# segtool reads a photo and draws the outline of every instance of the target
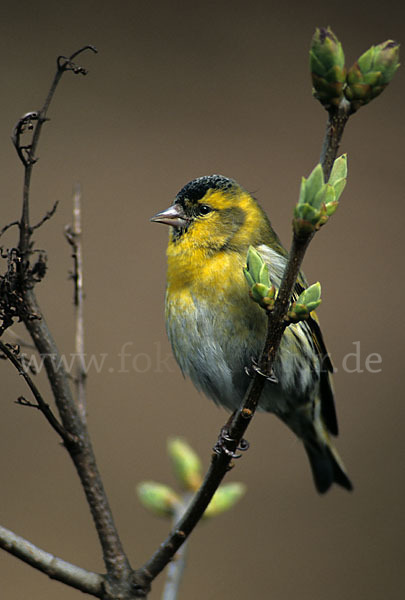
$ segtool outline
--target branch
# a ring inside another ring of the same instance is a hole
[[[351,111],[349,102],[343,100],[338,107],[331,107],[328,112],[328,119],[326,131],[320,159],[320,163],[322,164],[325,181],[328,180],[333,164],[337,154],[345,126],[350,116]]]
[[[19,221],[14,221],[4,226],[0,231],[0,237],[9,229],[14,226],[19,225]]]
[[[162,600],[175,600],[177,599],[180,586],[185,567],[186,559],[187,541],[183,543],[170,563],[166,575],[166,580],[162,596]],[[176,508],[173,520],[174,526],[184,513],[184,509],[190,501],[190,494],[186,493],[184,496],[182,501]]]
[[[75,383],[77,395],[77,400],[79,411],[84,422],[86,421],[86,396],[85,383],[87,377],[84,360],[84,318],[83,267],[82,244],[81,238],[82,236],[81,215],[81,189],[79,184],[75,187],[73,199],[73,225],[65,227],[65,237],[74,250],[72,255],[74,264],[72,277],[74,284],[75,329],[75,350],[78,357],[79,361],[75,378]]]
[[[307,248],[315,233],[310,233],[298,235],[294,233],[288,260],[273,310],[268,313],[268,327],[266,339],[260,359],[241,406],[233,417],[230,426],[226,425],[227,435],[225,439],[221,437],[221,446],[216,445],[210,466],[203,483],[183,517],[179,521],[166,540],[138,572],[147,581],[153,580],[173,558],[178,549],[186,540],[203,515],[214,494],[227,472],[231,467],[231,462],[255,413],[263,388],[268,377],[271,377],[273,363],[283,334],[287,325],[286,316],[297,277]],[[342,118],[339,127],[328,127],[323,147],[322,165],[324,172],[329,172],[337,153],[338,147],[347,119]]]
[[[47,119],[47,113],[51,102],[59,82],[64,72],[68,70],[85,75],[87,71],[81,67],[74,65],[73,59],[81,53],[88,49],[94,52],[98,52],[94,46],[86,46],[72,54],[70,58],[58,57],[57,62],[57,69],[49,90],[48,94],[42,107],[39,112],[34,111],[26,114],[18,121],[14,129],[12,139],[16,149],[17,153],[25,168],[23,194],[23,203],[21,219],[19,224],[20,230],[20,238],[19,249],[24,261],[29,250],[29,242],[32,231],[30,226],[29,211],[29,197],[32,169],[37,160],[35,155],[43,124]],[[33,130],[32,142],[24,147],[20,142],[21,135],[27,130]]]
[[[7,357],[17,370],[19,374],[23,377],[33,394],[37,404],[33,404],[26,401],[21,398],[19,400],[19,404],[37,408],[42,412],[49,423],[56,432],[60,435],[66,446],[77,444],[77,439],[70,435],[63,427],[51,410],[49,406],[43,399],[39,391],[25,369],[23,367],[20,360],[15,353],[12,352],[7,345],[0,340],[0,349]]]
[[[58,84],[64,72],[69,70],[84,75],[87,71],[73,62],[78,55],[88,49],[97,52],[93,46],[86,46],[67,58],[62,56],[57,58],[57,69],[43,106],[39,112],[26,114],[17,124],[14,131],[13,142],[25,169],[22,212],[19,224],[20,234],[16,264],[18,278],[17,295],[20,300],[18,308],[20,318],[24,323],[39,353],[44,359],[44,364],[64,430],[74,439],[79,441],[73,448],[71,444],[66,446],[80,479],[98,534],[108,575],[112,582],[125,582],[128,587],[132,579],[132,571],[122,546],[98,469],[88,431],[74,402],[69,385],[69,377],[64,368],[61,356],[39,306],[33,289],[35,282],[30,275],[29,260],[32,249],[31,237],[33,229],[30,224],[29,213],[29,198],[32,169],[36,161],[36,151],[42,127]],[[22,147],[19,139],[26,128],[34,130],[30,145]]]
[[[24,538],[17,535],[4,527],[0,526],[0,547],[33,567],[43,572],[51,578],[71,586],[81,591],[101,598],[104,585],[104,580],[103,576],[93,572],[88,571],[61,559],[39,548]]]
[[[35,231],[34,230],[39,228],[48,220],[54,215],[58,205],[59,201],[57,199],[51,209],[52,210],[47,211],[43,218],[35,225],[31,227],[31,231]]]
[[[162,600],[177,600],[180,586],[186,564],[187,540],[181,546],[168,566],[165,585],[162,596]]]

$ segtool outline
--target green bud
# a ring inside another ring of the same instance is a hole
[[[323,225],[326,222],[329,217],[332,216],[337,209],[339,205],[339,202],[335,201],[331,201],[326,204],[326,219],[325,217],[321,220],[324,221],[319,224]]]
[[[295,219],[303,220],[307,222],[315,227],[317,224],[321,215],[321,211],[313,207],[309,204],[305,203],[306,204],[297,204],[294,211],[294,215]]]
[[[296,304],[306,306],[309,313],[320,305],[321,301],[321,286],[319,282],[318,283],[313,284],[304,290],[299,296],[296,301]]]
[[[335,212],[338,206],[338,201],[343,191],[346,184],[347,172],[347,155],[342,155],[334,161],[333,167],[328,182],[324,183],[323,171],[320,163],[315,167],[308,179],[302,178],[299,200],[294,210],[293,228],[296,235],[308,234],[315,231],[325,224],[330,216]]]
[[[195,452],[185,441],[180,438],[173,438],[168,440],[168,453],[172,462],[175,474],[178,480],[183,487],[188,490],[195,491],[199,488],[202,482],[202,467],[201,462],[198,456]]]
[[[236,483],[222,484],[215,493],[204,514],[204,518],[208,518],[213,517],[232,508],[240,499],[245,494],[246,488],[245,484],[234,482]]]
[[[170,517],[174,515],[176,506],[180,503],[180,499],[176,493],[172,489],[165,485],[150,481],[143,481],[137,487],[138,498],[145,508],[157,516]]]
[[[249,246],[247,257],[247,264],[246,269],[252,278],[255,284],[260,282],[260,274],[264,261],[259,253],[253,246]]]
[[[274,286],[268,287],[261,283],[257,283],[252,286],[249,292],[252,299],[256,302],[263,308],[269,310],[273,309],[276,294],[276,290]]]
[[[322,167],[320,163],[318,163],[309,176],[306,181],[304,177],[305,198],[304,202],[312,204],[315,197],[317,193],[323,189],[324,183],[324,179]]]
[[[276,292],[275,287],[271,284],[268,266],[258,251],[254,247],[250,246],[248,251],[247,260],[247,265],[243,270],[247,282],[249,287],[249,293],[251,297],[255,302],[259,303],[261,307],[270,310],[273,306]]]
[[[286,318],[287,321],[291,323],[296,323],[303,320],[308,319],[310,315],[310,311],[308,309],[306,305],[300,304],[294,302],[288,312]]]
[[[312,311],[316,309],[321,304],[321,287],[319,281],[304,290],[299,296],[295,302],[293,302],[287,314],[287,321],[294,323],[307,319]]]
[[[325,196],[327,192],[327,187],[325,183],[321,164],[317,164],[307,179],[303,177],[301,182],[299,198],[294,210],[293,228],[296,236],[307,235],[314,232],[319,228],[321,220],[326,213],[325,204]]]
[[[325,185],[322,167],[321,164],[317,164],[307,179],[303,176],[301,183],[299,199],[295,209],[295,217],[301,219],[307,220],[315,225],[319,217],[319,209],[322,207],[325,190]]]
[[[346,98],[350,101],[352,110],[354,112],[369,102],[380,94],[390,82],[399,66],[399,44],[391,39],[375,46],[371,46],[354,64],[347,73],[347,85],[344,91]]]
[[[347,177],[347,154],[343,154],[336,159],[335,160],[329,177],[328,184],[332,186],[336,189],[340,182],[346,181]]]
[[[347,155],[343,154],[335,160],[332,169],[326,188],[324,198],[325,212],[320,221],[319,226],[323,225],[328,219],[337,209],[339,203],[339,199],[345,187],[347,180]]]
[[[313,37],[310,50],[310,67],[315,97],[327,108],[332,105],[338,106],[343,96],[343,89],[345,82],[346,73],[344,64],[345,60],[342,45],[329,27],[327,28],[317,28]]]
[[[360,69],[364,76],[369,75],[369,82],[371,83],[376,80],[371,77],[380,74],[379,80],[382,85],[387,85],[392,79],[400,64],[399,61],[399,44],[391,39],[372,47],[359,58],[357,62]]]
[[[268,296],[269,292],[269,288],[261,283],[257,283],[252,286],[251,290],[251,297],[257,302],[261,302],[264,298]]]

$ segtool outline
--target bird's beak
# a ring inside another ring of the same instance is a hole
[[[178,204],[174,204],[167,209],[163,211],[158,213],[150,219],[153,222],[161,223],[169,225],[176,228],[181,228],[187,226],[188,220],[184,213],[183,208]]]

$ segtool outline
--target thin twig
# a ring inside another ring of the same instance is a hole
[[[168,566],[165,585],[162,596],[162,600],[177,600],[179,592],[180,584],[182,580],[186,564],[186,557],[188,546],[188,541],[186,540],[181,546]]]
[[[77,439],[64,429],[64,428],[54,415],[49,406],[44,400],[38,389],[27,372],[23,367],[17,355],[12,352],[7,345],[0,340],[0,349],[6,356],[17,370],[19,374],[23,377],[31,391],[36,401],[36,404],[20,401],[19,404],[38,408],[43,414],[52,427],[62,438],[66,446],[71,446],[77,444]]]
[[[35,568],[43,572],[51,578],[71,586],[81,591],[95,596],[101,598],[103,589],[104,581],[103,576],[93,572],[88,571],[55,556],[41,549],[22,537],[5,528],[0,525],[0,547]]]
[[[89,48],[95,53],[97,50],[92,46],[86,46],[76,52],[62,63],[58,58],[56,71],[47,96],[43,105],[39,112],[31,112],[24,116],[17,124],[14,130],[13,141],[16,147],[17,152],[25,168],[24,176],[23,197],[23,204],[20,222],[20,237],[19,250],[25,263],[29,249],[29,243],[32,230],[30,226],[29,209],[29,197],[32,169],[37,159],[35,156],[43,124],[47,119],[47,113],[60,79],[66,70],[72,70],[72,59]],[[28,128],[33,127],[33,134],[31,142],[28,146],[24,147],[25,155],[21,154],[21,149],[19,137],[28,123]],[[81,71],[76,71],[86,74],[83,68]],[[31,123],[35,121],[35,126]]]
[[[66,238],[73,249],[73,261],[74,265],[72,278],[74,283],[75,332],[75,354],[78,358],[75,379],[75,384],[77,396],[77,403],[79,411],[84,422],[86,421],[86,380],[87,376],[86,372],[84,356],[85,352],[84,339],[84,304],[83,281],[83,264],[82,241],[81,208],[81,188],[78,183],[74,188],[73,203],[73,225],[65,227],[65,234]]]
[[[169,563],[167,571],[165,584],[162,596],[162,600],[177,600],[180,586],[184,571],[186,562],[187,541],[185,541],[174,556],[173,560]],[[182,501],[178,506],[173,519],[174,526],[179,521],[191,499],[191,493],[186,493],[183,498]]]
[[[325,181],[329,179],[330,173],[339,148],[340,142],[347,122],[350,116],[350,103],[344,99],[343,100],[338,108],[333,107],[329,110],[326,130],[320,158],[320,163],[322,164]]]
[[[35,225],[31,226],[31,231],[35,231],[34,230],[39,228],[48,220],[54,215],[58,205],[59,201],[57,199],[51,209],[52,210],[47,211],[43,218]]]
[[[35,345],[25,340],[13,331],[10,327],[7,331],[7,335],[14,339],[14,343],[23,348],[26,348],[35,350]]]
[[[14,226],[18,226],[20,221],[16,220],[4,226],[0,231],[0,237],[9,229]]]

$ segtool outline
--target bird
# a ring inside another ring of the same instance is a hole
[[[278,290],[289,255],[282,245],[266,214],[255,198],[234,180],[222,175],[214,174],[193,179],[178,192],[171,206],[152,217],[150,221],[170,225],[167,252],[167,281],[165,303],[166,330],[175,358],[183,374],[191,379],[196,388],[219,405],[230,411],[238,410],[250,381],[248,368],[253,359],[259,359],[267,332],[267,317],[265,311],[249,297],[249,288],[243,272],[249,247],[253,246],[268,266],[271,282]],[[272,413],[285,423],[302,442],[307,453],[317,491],[324,494],[334,482],[350,491],[353,487],[331,438],[338,434],[332,379],[333,367],[324,343],[317,316],[312,312],[309,319],[286,326],[274,363],[272,378],[266,382],[259,401],[258,410]],[[296,284],[295,296],[306,287],[305,276],[301,273]]]

